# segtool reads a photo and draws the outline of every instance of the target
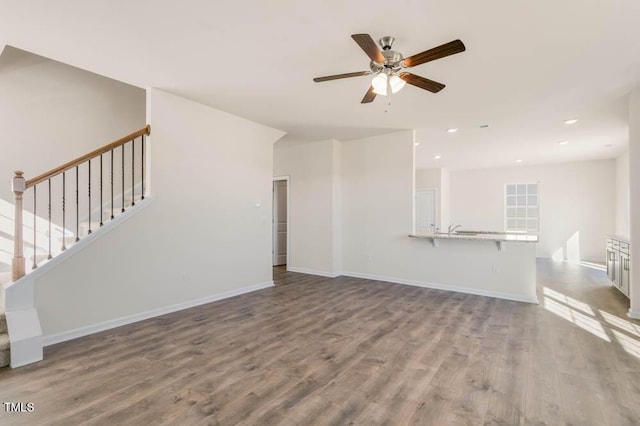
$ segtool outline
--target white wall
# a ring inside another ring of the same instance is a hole
[[[342,175],[342,143],[337,140],[333,140],[333,188],[332,211],[333,245],[333,275],[337,275],[342,269]]]
[[[413,167],[413,151],[414,135],[411,131],[342,142],[342,176],[343,264],[344,274],[388,281],[496,296],[532,302],[536,300],[535,291],[535,269],[534,244],[510,243],[504,252],[498,252],[495,242],[479,241],[442,241],[440,247],[434,247],[429,240],[420,240],[408,237],[413,227],[412,216],[414,172]]]
[[[629,201],[631,249],[632,250],[630,271],[631,277],[630,289],[631,303],[629,314],[632,318],[640,319],[640,257],[638,247],[640,247],[640,88],[636,88],[629,96],[629,178],[629,192],[630,196]]]
[[[616,210],[615,231],[616,235],[626,239],[630,239],[630,226],[629,203],[629,181],[630,177],[629,164],[629,152],[627,151],[616,159]]]
[[[290,241],[288,270],[333,276],[340,268],[340,224],[339,220],[340,186],[340,142],[335,140],[327,140],[316,142],[280,141],[274,145],[274,176],[290,176],[290,214],[289,223]]]
[[[574,260],[574,254],[582,260],[603,262],[605,257],[605,237],[615,231],[616,181],[615,160],[602,160],[537,166],[460,171],[451,172],[451,221],[462,225],[462,229],[479,230],[504,230],[504,187],[505,183],[530,182],[539,182],[540,224],[540,241],[537,246],[537,257],[562,256]]]
[[[446,169],[441,169],[441,197],[440,195],[441,203],[441,217],[442,229],[447,228],[451,224],[450,205],[450,194],[451,190],[450,185],[450,171]]]
[[[416,170],[415,175],[415,186],[416,190],[425,189],[439,189],[441,185],[441,169],[438,168],[434,169],[424,169]]]
[[[408,244],[408,236],[413,230],[413,182],[414,178],[413,157],[414,140],[412,130],[379,136],[343,142],[342,147],[342,189],[343,267],[345,271],[363,273],[374,273],[379,275],[394,276],[399,272],[398,257],[400,253],[390,256],[395,250]]]
[[[144,90],[108,79],[88,72],[7,46],[0,56],[0,194],[0,273],[10,270],[10,264],[13,253],[13,195],[9,185],[15,170],[22,170],[29,179],[143,127],[146,123]],[[37,245],[41,253],[46,253],[48,240],[43,224],[47,211],[46,185],[40,185],[38,191],[38,214],[41,218]],[[52,221],[54,225],[62,226],[61,200],[62,188],[61,176],[52,180]],[[72,202],[75,177],[73,173],[67,173],[67,230],[75,220],[75,206]],[[81,217],[89,214],[86,202],[86,166],[82,166],[80,176],[81,197],[80,202]],[[94,161],[92,190],[95,209],[99,200],[97,178],[99,170]],[[31,220],[25,219],[25,237],[30,241],[24,254],[29,258],[32,239]],[[31,189],[25,196],[25,209],[32,212],[33,195]],[[59,238],[55,237],[52,244],[54,253],[60,250]],[[120,172],[115,175],[116,188],[120,187]],[[116,156],[115,165],[119,165],[120,156]]]
[[[2,154],[0,158],[0,199],[13,200],[9,182],[15,170],[22,170],[28,179],[143,127],[146,123],[145,112],[145,94],[144,90],[7,46],[0,57],[0,140],[2,144]]]
[[[36,281],[36,302],[45,337],[143,312],[239,290],[254,285],[269,285],[272,279],[271,252],[271,211],[273,143],[282,136],[282,132],[152,88],[148,96],[152,133],[149,141],[152,202],[142,211]]]

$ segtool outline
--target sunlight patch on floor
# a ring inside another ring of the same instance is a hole
[[[585,303],[565,295],[549,288],[544,287],[543,292],[545,295],[564,303],[587,314],[594,316],[595,314],[589,305]]]
[[[620,318],[605,311],[599,309],[599,313],[602,315],[606,322],[619,328],[625,331],[630,334],[640,337],[640,326],[639,326],[628,321]]]
[[[560,303],[551,298],[545,297],[544,300],[544,307],[549,311],[573,323],[579,327],[600,338],[610,343],[610,340],[601,323],[597,321],[597,320]]]
[[[570,322],[607,342],[612,343],[611,335],[626,353],[640,359],[640,326],[598,308],[596,313],[592,307],[587,304],[552,289],[543,287],[544,296],[543,305],[546,310]]]
[[[592,262],[583,261],[579,261],[578,264],[581,266],[587,267],[593,269],[601,271],[606,271],[606,265],[601,264]]]
[[[640,359],[640,342],[633,338],[614,329],[612,331],[614,335],[624,350],[631,355],[635,356],[635,357]]]
[[[606,271],[606,264],[604,264],[582,260],[576,259],[569,259],[565,258],[561,249],[552,255],[551,259],[558,262],[562,262],[570,264],[577,265],[600,271]]]

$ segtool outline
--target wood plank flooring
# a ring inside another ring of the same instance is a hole
[[[6,413],[0,405],[0,425],[162,425],[272,425],[404,425],[561,424],[584,425],[631,425],[640,423],[640,322],[627,319],[628,300],[608,284],[602,271],[572,264],[538,261],[539,306],[456,293],[344,277],[332,279],[285,272],[284,268],[274,268],[275,287],[142,322],[46,348],[44,362],[15,370],[0,370],[0,402],[34,402],[34,413]]]

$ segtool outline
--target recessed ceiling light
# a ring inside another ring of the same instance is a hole
[[[419,142],[415,142],[414,145],[414,146],[418,146],[421,144]]]
[[[435,155],[434,158],[435,159],[437,160],[441,158],[441,155]]]
[[[564,123],[565,124],[569,125],[577,123],[579,121],[576,119],[567,119],[569,120],[565,120]]]
[[[450,133],[454,133],[458,131],[458,129],[456,128],[451,128],[447,130]]]
[[[570,142],[568,141],[564,140],[566,141],[559,141],[558,144],[561,145],[566,145]]]
[[[524,161],[522,159],[518,159],[517,158],[516,163],[521,163]]]

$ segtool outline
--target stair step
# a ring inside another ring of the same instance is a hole
[[[9,338],[7,334],[0,334],[0,368],[8,366],[10,363],[10,347]]]
[[[108,222],[111,218],[111,206],[103,207],[102,218],[103,224]],[[122,213],[122,206],[121,202],[116,202],[113,207],[113,214],[115,218]],[[92,216],[92,230],[97,229],[100,222],[96,219],[101,215],[97,214]],[[131,197],[125,197],[125,210],[129,209],[132,205],[132,201]],[[81,223],[81,229],[83,225],[86,233],[87,228],[86,224],[89,223],[86,221]],[[133,200],[137,203],[142,199],[137,195]]]
[[[74,243],[75,241],[75,236],[69,236],[65,237],[60,237],[59,239],[59,243],[62,244],[64,240],[65,245],[68,246]]]
[[[7,327],[5,313],[0,313],[0,335],[8,333],[7,332]]]
[[[91,224],[91,228],[94,229],[96,229],[100,227],[100,221],[98,220],[93,220],[90,222],[86,221],[80,223],[80,227],[82,230],[82,227],[88,228],[89,224]]]
[[[28,260],[33,263],[34,257],[37,264],[49,258],[47,253],[37,253],[39,254],[29,256],[29,258]]]

